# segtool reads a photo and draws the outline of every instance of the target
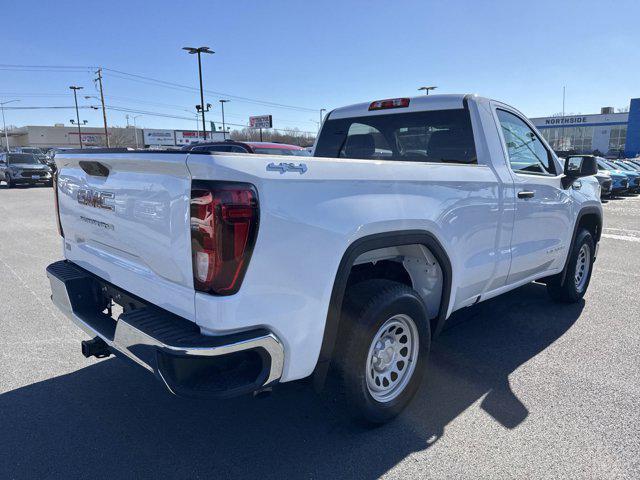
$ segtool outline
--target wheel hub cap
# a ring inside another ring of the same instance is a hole
[[[583,244],[578,254],[575,271],[574,280],[576,288],[580,293],[583,290],[586,284],[590,267],[590,250],[588,244]]]
[[[366,374],[367,388],[374,399],[380,402],[389,402],[402,393],[412,377],[418,355],[418,332],[414,320],[407,315],[401,314],[392,317],[383,324],[373,338],[369,351],[366,364]]]

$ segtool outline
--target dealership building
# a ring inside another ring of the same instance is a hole
[[[599,114],[573,115],[533,118],[530,119],[546,139],[554,150],[560,152],[590,153],[597,152],[604,155],[633,157],[640,154],[640,98],[630,100],[629,112],[615,114],[612,107],[603,107]]]
[[[78,128],[59,124],[52,126],[26,126],[8,130],[7,135],[10,148],[17,147],[39,147],[48,148],[52,147],[73,148],[80,147],[80,138],[84,147],[100,147],[105,145],[105,132],[103,128],[87,127],[82,127],[79,134]],[[113,147],[158,147],[183,146],[204,140],[202,132],[193,130],[145,129],[130,127],[118,127],[108,128],[109,143]],[[223,136],[222,132],[208,133],[207,139],[222,140]],[[4,149],[6,140],[4,133],[0,136],[0,150]]]

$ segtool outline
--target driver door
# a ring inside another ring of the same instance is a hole
[[[564,189],[561,182],[562,172],[557,170],[557,165],[549,149],[532,126],[516,111],[498,106],[495,111],[503,142],[503,146],[514,184],[516,212],[511,242],[511,265],[507,281],[511,285],[542,276],[552,270],[563,268],[565,258],[568,252],[572,231],[572,218],[573,202],[570,189]]]

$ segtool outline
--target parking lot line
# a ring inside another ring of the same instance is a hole
[[[609,234],[603,233],[602,236],[604,238],[608,238],[612,239],[628,241],[635,242],[640,242],[640,237],[630,236],[625,235]]]

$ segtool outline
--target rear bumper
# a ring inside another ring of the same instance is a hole
[[[51,286],[53,303],[68,317],[90,336],[102,339],[113,353],[127,358],[156,375],[172,393],[184,396],[209,397],[229,397],[251,392],[276,384],[282,374],[284,359],[283,346],[274,334],[264,329],[260,329],[222,336],[204,336],[194,323],[150,304],[116,287],[68,261],[60,261],[47,266],[47,273]],[[126,308],[116,321],[104,311],[111,300]]]

